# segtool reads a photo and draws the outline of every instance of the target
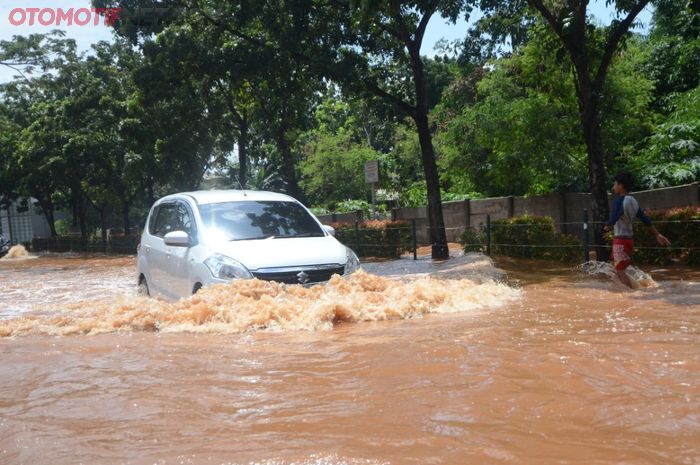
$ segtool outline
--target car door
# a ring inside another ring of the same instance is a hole
[[[187,233],[191,241],[189,247],[177,246],[166,246],[166,262],[169,281],[169,290],[178,298],[186,297],[192,294],[192,283],[190,277],[192,265],[192,247],[196,244],[197,238],[197,233],[191,210],[184,201],[178,201],[175,206],[174,214],[172,220],[171,231],[183,231]]]
[[[168,258],[168,251],[171,247],[165,244],[163,238],[167,233],[172,231],[173,219],[175,214],[176,206],[175,202],[165,202],[160,205],[156,213],[155,223],[152,232],[147,251],[151,278],[149,286],[152,293],[159,294],[171,298],[171,294],[168,290],[169,281]]]

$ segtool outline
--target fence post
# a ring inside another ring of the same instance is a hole
[[[486,253],[487,255],[491,255],[491,219],[490,214],[487,214],[486,219]]]
[[[584,253],[584,258],[585,262],[590,261],[590,253],[589,234],[588,211],[587,209],[584,209],[583,214],[583,233],[584,239],[583,243]]]
[[[355,238],[357,255],[360,256],[360,243],[359,226],[359,222],[355,220]]]
[[[411,221],[412,238],[413,258],[415,260],[417,260],[417,247],[416,226],[416,221],[414,217]]]

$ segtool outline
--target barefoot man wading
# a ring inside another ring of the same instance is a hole
[[[632,284],[625,270],[631,263],[631,257],[634,245],[633,236],[633,222],[635,217],[640,219],[645,225],[649,226],[657,241],[661,245],[666,246],[670,245],[670,241],[657,230],[641,208],[635,198],[628,194],[632,187],[633,181],[632,175],[628,173],[618,173],[614,179],[613,191],[617,196],[613,202],[610,218],[605,228],[608,232],[612,228],[614,232],[613,247],[612,252],[613,262],[617,275],[622,283],[631,288]]]

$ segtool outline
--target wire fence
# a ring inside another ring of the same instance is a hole
[[[546,258],[564,261],[590,261],[594,256],[599,259],[607,256],[612,248],[612,233],[607,233],[603,243],[594,243],[595,231],[601,231],[605,222],[588,220],[588,212],[584,210],[581,221],[555,222],[548,217],[523,217],[531,221],[518,222],[519,217],[514,217],[492,221],[491,216],[486,214],[486,223],[473,229],[467,225],[447,227],[445,231],[452,242],[459,242],[464,251],[478,251],[491,255],[504,255],[527,258]],[[663,263],[682,259],[685,263],[700,264],[700,219],[658,219],[653,222],[670,238],[673,244],[669,246],[657,245],[653,236],[644,230],[639,222],[635,235],[635,253],[641,261]],[[409,232],[410,236],[394,237],[394,241],[376,236],[370,237],[365,233],[375,228],[364,228],[360,222],[345,228],[345,234],[338,234],[339,239],[362,257],[375,256],[399,256],[403,253],[412,252],[414,260],[418,257],[417,250],[419,246],[432,245],[431,227],[420,224],[414,219],[395,229]],[[385,249],[389,254],[377,254],[377,249]],[[532,221],[533,218],[546,221]]]
[[[446,227],[444,232],[465,251],[478,251],[490,255],[504,255],[527,258],[547,258],[565,261],[590,261],[593,250],[609,252],[612,246],[609,242],[594,244],[592,231],[601,228],[604,222],[588,221],[588,212],[584,211],[581,221],[555,222],[551,220],[526,222],[517,222],[517,217],[492,221],[491,216],[487,214],[485,224],[472,228],[467,225]],[[397,258],[409,252],[417,260],[419,247],[433,245],[431,228],[414,219],[409,221],[368,223],[357,222],[336,224],[335,235],[338,240],[355,251],[359,257]],[[648,261],[660,263],[670,261],[679,257],[692,264],[700,263],[700,219],[672,219],[653,221],[664,232],[668,231],[672,246],[660,246],[650,241],[650,235],[639,234],[640,240],[635,240],[635,251]],[[31,242],[31,251],[127,254],[136,254],[140,236],[110,236],[105,243],[100,238],[85,239],[75,235],[49,238],[34,238]],[[561,231],[574,232],[568,234]]]
[[[100,238],[85,238],[75,235],[69,236],[62,236],[43,238],[32,238],[30,245],[31,252],[75,253],[91,253],[129,255],[136,254],[141,235],[117,236],[109,236],[105,242]]]

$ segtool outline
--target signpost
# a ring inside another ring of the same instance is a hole
[[[376,184],[379,179],[378,162],[377,160],[373,160],[365,163],[364,168],[365,182],[371,184],[371,191],[372,219],[374,219],[376,215]]]

